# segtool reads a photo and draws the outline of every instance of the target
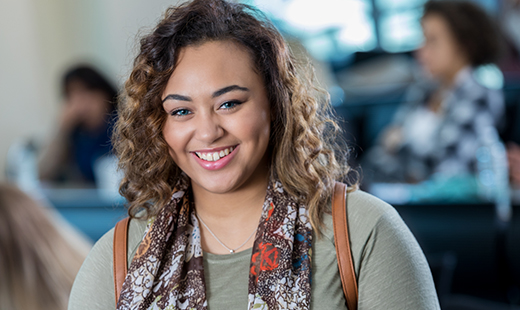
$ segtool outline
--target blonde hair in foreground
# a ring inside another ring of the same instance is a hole
[[[279,178],[287,191],[308,206],[313,227],[319,234],[322,223],[322,217],[336,180],[344,180],[350,169],[346,162],[347,149],[340,147],[336,141],[341,137],[340,129],[333,117],[327,94],[316,86],[309,62],[300,64],[295,60],[281,35],[261,12],[249,6],[220,0],[197,0],[167,9],[164,17],[150,34],[140,40],[140,52],[135,60],[133,69],[125,85],[125,92],[119,107],[119,117],[113,139],[114,147],[125,175],[120,188],[121,193],[129,202],[129,214],[134,217],[141,208],[147,209],[146,216],[153,216],[168,202],[175,182],[181,172],[170,157],[162,132],[167,114],[163,109],[160,97],[175,66],[179,52],[185,47],[202,44],[207,41],[226,40],[238,43],[248,50],[258,73],[263,77],[271,106],[272,120],[269,152],[271,175]],[[355,180],[346,183],[356,184]]]
[[[0,309],[5,310],[47,310],[52,309],[63,310],[67,309],[69,294],[75,277],[85,257],[86,253],[81,252],[62,236],[51,220],[47,210],[18,189],[13,186],[0,183]]]

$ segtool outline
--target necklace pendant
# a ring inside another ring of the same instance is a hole
[[[235,253],[235,251],[243,247],[253,236],[255,234],[256,230],[254,230],[244,243],[238,247],[234,249],[231,249],[224,244],[211,230],[201,218],[195,212],[195,215],[197,218],[209,232],[215,239],[218,243],[228,250],[229,250],[230,255],[231,254]]]

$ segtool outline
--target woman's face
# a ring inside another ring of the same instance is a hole
[[[80,125],[89,130],[99,130],[105,126],[110,107],[109,98],[108,99],[106,93],[100,90],[95,90],[89,89],[82,81],[69,81],[66,102],[66,117],[70,118],[75,125]]]
[[[201,45],[186,47],[180,52],[178,63],[162,95],[163,107],[168,114],[163,131],[164,138],[169,146],[169,151],[174,161],[192,179],[192,185],[213,193],[226,193],[231,192],[249,183],[257,181],[266,182],[268,174],[268,158],[267,154],[270,132],[270,107],[262,77],[255,72],[253,62],[249,53],[244,47],[229,41],[211,41]]]
[[[449,81],[453,79],[459,70],[468,64],[467,58],[464,51],[460,48],[458,43],[452,34],[447,23],[444,18],[436,14],[429,14],[423,18],[422,24],[425,40],[424,45],[419,49],[418,54],[419,61],[425,68],[429,72],[436,78]]]

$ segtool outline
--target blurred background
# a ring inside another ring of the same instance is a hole
[[[241,1],[261,9],[283,34],[297,56],[310,58],[315,67],[317,79],[330,94],[335,111],[340,118],[352,165],[361,175],[361,188],[394,205],[417,238],[428,259],[444,309],[517,309],[520,305],[520,116],[520,0],[478,0],[470,1],[493,22],[494,28],[471,34],[471,18],[462,25],[450,24],[450,12],[433,7],[423,19],[425,0],[245,0]],[[173,0],[98,0],[80,1],[52,0],[2,0],[0,14],[0,181],[14,183],[46,208],[57,210],[52,217],[67,223],[87,242],[93,243],[125,215],[124,200],[116,193],[120,174],[115,169],[116,161],[110,154],[109,136],[116,115],[111,105],[130,71],[140,34],[151,30],[167,7],[182,2]],[[497,46],[485,59],[473,53],[477,48],[464,38],[473,36],[485,46]],[[453,45],[462,58],[441,53],[443,40]],[[437,59],[456,59],[441,64]]]

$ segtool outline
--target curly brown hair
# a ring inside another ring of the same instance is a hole
[[[437,15],[443,18],[446,22],[459,45],[466,54],[472,66],[477,66],[497,62],[503,50],[503,43],[500,37],[500,32],[496,24],[484,10],[475,4],[467,1],[449,1],[445,0],[439,1],[434,1],[430,0],[424,6],[424,12],[423,19],[430,15]]]
[[[167,9],[164,17],[150,34],[140,40],[140,52],[135,60],[133,69],[125,85],[125,93],[119,105],[119,117],[113,139],[115,151],[124,174],[119,192],[128,200],[130,216],[135,217],[138,211],[144,207],[147,217],[154,216],[169,199],[175,183],[181,172],[169,154],[162,132],[167,115],[162,106],[161,95],[175,67],[178,56],[182,48],[217,40],[230,40],[242,45],[250,52],[257,71],[263,78],[271,105],[270,168],[271,177],[277,175],[287,191],[308,206],[312,225],[319,232],[322,225],[322,216],[336,180],[345,180],[350,169],[346,161],[347,150],[338,143],[340,128],[334,120],[327,93],[318,87],[308,61],[297,63],[281,35],[261,12],[245,4],[230,3],[223,0],[197,0]],[[353,188],[357,184],[353,176],[351,183]]]

